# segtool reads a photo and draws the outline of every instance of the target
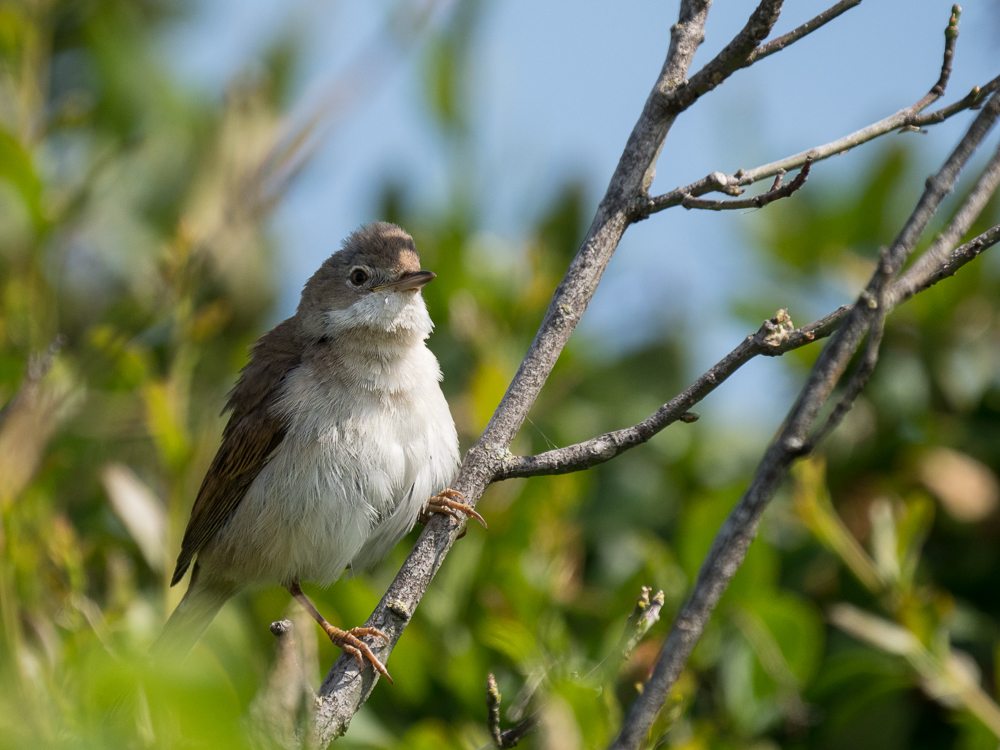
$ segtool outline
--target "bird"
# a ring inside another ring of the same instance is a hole
[[[442,374],[438,361],[425,343],[434,327],[420,290],[437,276],[422,268],[413,238],[396,224],[376,222],[353,231],[305,284],[296,312],[257,340],[222,413],[230,413],[220,445],[196,496],[171,581],[173,587],[192,569],[188,589],[150,650],[157,657],[187,654],[227,600],[246,587],[281,584],[306,609],[338,647],[393,681],[363,637],[388,638],[376,628],[360,627],[344,631],[327,622],[299,586],[303,580],[330,586],[345,572],[357,573],[383,558],[418,521],[426,522],[432,513],[446,513],[459,521],[471,518],[487,524],[450,486],[460,465],[457,430],[440,385]]]

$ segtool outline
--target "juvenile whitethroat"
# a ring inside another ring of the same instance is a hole
[[[225,408],[231,414],[218,450],[195,501],[171,584],[176,585],[193,562],[189,588],[152,649],[155,655],[184,654],[192,647],[227,599],[249,584],[277,583],[287,588],[338,646],[389,678],[388,672],[362,637],[386,637],[374,628],[339,629],[326,621],[299,587],[302,580],[331,585],[345,571],[359,571],[382,559],[415,524],[434,511],[483,520],[449,487],[459,463],[457,431],[439,384],[442,377],[438,362],[425,344],[433,326],[420,291],[436,274],[421,268],[412,237],[396,225],[380,222],[355,231],[306,283],[296,313],[258,339]]]

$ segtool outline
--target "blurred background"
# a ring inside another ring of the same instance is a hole
[[[0,3],[0,723],[0,747],[269,747],[281,738],[258,731],[276,657],[268,623],[295,612],[280,588],[245,593],[227,606],[187,662],[165,673],[147,674],[142,654],[182,592],[166,586],[189,509],[222,432],[219,411],[254,338],[293,312],[303,282],[358,224],[383,218],[405,226],[437,280],[424,291],[437,327],[431,339],[464,448],[472,444],[503,394],[588,223],[664,58],[676,2],[330,1],[25,0]],[[1000,545],[1000,259],[992,252],[892,315],[874,382],[817,458],[800,466],[772,504],[750,556],[725,596],[651,737],[650,748],[996,748],[1000,731]],[[340,744],[360,748],[488,747],[484,686],[493,671],[504,696],[503,727],[539,710],[542,725],[522,746],[571,750],[606,746],[631,703],[722,519],[741,493],[819,347],[748,365],[698,407],[700,422],[674,425],[650,443],[588,473],[496,484],[480,504],[491,530],[471,529],[449,556],[389,663],[396,685],[380,683]],[[632,228],[512,450],[533,453],[640,421],[782,307],[799,326],[852,299],[935,170],[974,116],[966,112],[924,134],[891,135],[815,167],[805,190],[760,212],[666,212]],[[793,47],[735,75],[680,119],[663,148],[654,193],[720,170],[751,167],[837,138],[917,101],[937,78],[950,3],[895,0],[863,5]],[[1000,4],[978,1],[965,9],[948,102],[996,75]],[[310,594],[332,623],[350,627],[364,621],[407,553],[412,537],[370,573]],[[642,586],[664,591],[663,619],[623,665],[612,654]],[[300,663],[314,687],[339,652],[315,628],[299,623]],[[718,4],[694,66],[709,59],[744,24],[749,7]],[[141,677],[147,698],[139,722],[108,719]],[[825,6],[788,7],[775,33],[788,31]],[[974,233],[1000,219],[995,200]],[[290,721],[308,721],[308,702]]]

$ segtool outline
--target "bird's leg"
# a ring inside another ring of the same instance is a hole
[[[466,503],[457,501],[453,498],[459,498],[464,501],[465,497],[462,493],[449,489],[445,489],[437,495],[429,499],[418,517],[419,523],[426,524],[434,514],[446,514],[459,521],[474,517],[484,528],[488,529],[487,523],[482,516]]]
[[[365,636],[373,636],[380,637],[388,643],[388,637],[376,628],[368,627],[356,627],[348,631],[341,630],[327,622],[308,597],[301,589],[299,583],[295,582],[287,587],[291,594],[319,624],[334,644],[358,660],[361,670],[365,668],[365,658],[369,661],[377,672],[383,675],[393,685],[393,680],[380,660],[375,656],[366,643],[359,639]]]

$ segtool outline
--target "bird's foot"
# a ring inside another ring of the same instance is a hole
[[[342,630],[328,623],[321,623],[322,627],[334,644],[357,660],[363,672],[366,658],[375,670],[393,684],[392,679],[385,667],[361,638],[367,636],[374,636],[384,639],[388,644],[389,638],[376,628],[368,627],[356,627],[348,631]]]
[[[419,523],[426,524],[434,514],[446,514],[459,521],[474,518],[487,530],[487,524],[483,517],[467,504],[453,499],[458,498],[465,501],[464,495],[458,491],[447,489],[430,498],[418,517]],[[465,533],[463,529],[462,536]]]

